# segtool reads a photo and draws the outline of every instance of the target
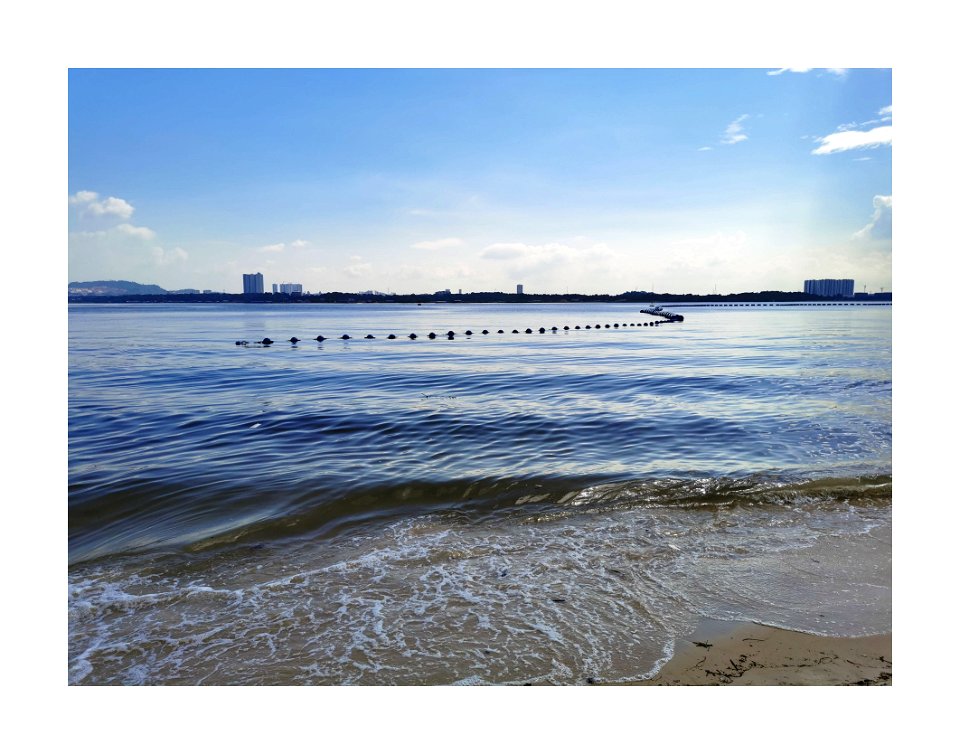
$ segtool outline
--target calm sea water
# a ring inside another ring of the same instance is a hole
[[[657,326],[635,305],[75,305],[69,313],[69,682],[77,684],[414,684],[624,681],[652,675],[701,616],[748,620],[829,635],[866,635],[890,630],[891,408],[891,307],[675,307],[687,321]],[[456,339],[424,337],[452,330]]]

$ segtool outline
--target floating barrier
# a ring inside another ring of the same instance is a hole
[[[658,317],[658,320],[639,323],[623,323],[603,324],[602,329],[618,329],[622,327],[658,326],[662,323],[684,322],[683,316],[663,310],[661,306],[641,309],[642,313]],[[563,331],[601,329],[601,324],[583,325],[576,325],[572,328],[568,325],[563,325]],[[265,336],[262,340],[256,341],[256,345],[269,346],[276,342]],[[235,340],[235,346],[249,346],[250,342],[246,340]],[[293,335],[287,341],[295,346],[302,340]],[[455,340],[456,333],[451,330],[446,333],[447,340]],[[352,336],[344,332],[338,339],[344,341],[351,340]],[[319,343],[323,343],[327,338],[320,333],[314,339]],[[431,340],[435,340],[438,336],[436,332],[431,332],[426,336]],[[362,337],[366,340],[373,340],[377,337],[369,333]],[[398,336],[392,333],[386,336],[386,340],[396,340]],[[407,338],[414,341],[418,338],[417,333],[410,333]],[[541,326],[536,330],[541,334],[546,334],[547,328]],[[531,328],[526,328],[523,332],[530,335],[535,331]],[[469,329],[464,331],[465,336],[471,336],[475,333]],[[553,326],[549,329],[555,335],[560,328]],[[490,334],[489,330],[485,329],[481,331],[484,336]],[[520,334],[520,330],[512,329],[511,334]],[[506,330],[498,329],[497,334],[504,334]]]

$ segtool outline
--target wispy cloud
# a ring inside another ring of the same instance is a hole
[[[277,253],[282,252],[285,248],[285,243],[280,242],[275,244],[267,245],[260,247],[260,251],[271,253]]]
[[[701,147],[696,151],[712,151],[713,148],[709,146],[703,146],[705,147]]]
[[[301,239],[297,239],[290,243],[290,247],[298,249],[305,248],[310,245],[308,241]]]
[[[722,143],[732,145],[749,139],[744,130],[743,123],[750,115],[744,114],[737,118],[727,126],[721,139]]]
[[[839,77],[845,76],[849,69],[845,68],[825,68],[821,69],[813,68],[804,68],[791,67],[772,70],[767,72],[767,75],[772,76],[780,75],[787,72],[794,73],[806,73],[819,70],[825,71]]]
[[[842,130],[818,139],[820,146],[813,150],[811,154],[820,155],[846,151],[850,150],[875,148],[892,145],[893,127],[889,125],[874,127],[868,131],[848,130]]]
[[[465,244],[462,239],[450,237],[441,239],[424,241],[412,244],[412,248],[424,250],[438,250],[461,247]]]

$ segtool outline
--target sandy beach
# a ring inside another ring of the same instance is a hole
[[[892,635],[888,634],[861,638],[831,638],[796,632],[750,623],[703,620],[694,635],[678,642],[674,656],[656,676],[640,685],[743,685],[751,686],[866,685],[892,685]]]

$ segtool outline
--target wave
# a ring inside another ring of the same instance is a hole
[[[102,496],[74,487],[68,521],[71,564],[112,555],[173,547],[197,550],[233,544],[260,542],[300,536],[331,537],[379,522],[387,522],[440,511],[455,511],[474,521],[515,518],[520,523],[531,517],[550,517],[635,508],[696,508],[708,510],[739,506],[758,510],[797,507],[815,511],[839,507],[886,507],[892,502],[892,478],[887,474],[875,473],[863,476],[810,478],[799,475],[756,474],[740,477],[689,476],[622,480],[597,477],[523,477],[458,480],[415,480],[403,483],[375,484],[350,488],[265,488],[238,480],[224,486],[221,480],[193,481],[184,487],[151,478],[132,478]]]

